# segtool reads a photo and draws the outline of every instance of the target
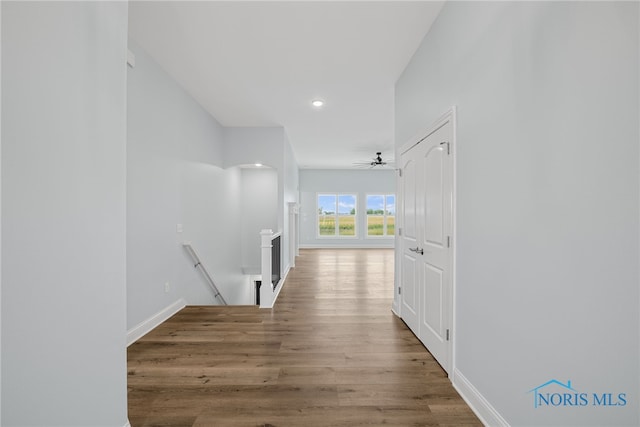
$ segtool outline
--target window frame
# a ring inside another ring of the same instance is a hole
[[[395,193],[365,193],[365,207],[364,211],[365,219],[365,238],[370,239],[389,239],[395,237],[396,223],[397,209],[394,209],[394,215],[388,215],[388,197],[392,196],[394,200],[394,206],[396,203],[397,197]],[[382,216],[383,220],[383,235],[369,235],[369,216]],[[368,201],[369,197],[383,197],[383,215],[371,215],[366,212],[369,210]],[[388,217],[394,217],[394,230],[393,234],[388,234]]]
[[[359,210],[358,203],[358,194],[351,192],[316,192],[316,238],[321,239],[354,239],[358,238],[358,214]],[[320,196],[335,196],[335,211],[333,215],[335,227],[333,235],[324,235],[320,233],[320,211],[321,207],[319,201]],[[340,196],[348,196],[353,197],[355,213],[353,215],[349,214],[349,216],[353,216],[354,222],[353,231],[353,235],[340,235],[340,223],[339,202]]]

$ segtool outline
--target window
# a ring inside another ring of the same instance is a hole
[[[395,232],[395,195],[367,195],[366,199],[367,219],[367,237],[384,236],[393,236]]]
[[[318,194],[317,198],[318,220],[318,235],[326,237],[356,237],[356,208],[357,196],[349,194]]]

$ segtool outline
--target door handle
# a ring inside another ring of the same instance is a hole
[[[424,254],[424,250],[418,247],[414,248],[409,248],[410,251],[418,253],[422,255]]]

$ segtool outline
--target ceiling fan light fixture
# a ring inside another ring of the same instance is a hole
[[[378,166],[382,167],[383,168],[389,164],[387,161],[383,160],[382,156],[382,152],[376,152],[376,156],[371,159],[370,161],[366,162],[364,162],[354,163],[354,166],[365,167],[374,168]],[[393,164],[393,161],[390,163]]]

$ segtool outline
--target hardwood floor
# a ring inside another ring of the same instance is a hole
[[[404,324],[391,311],[393,287],[393,250],[333,250],[302,250],[273,310],[261,310],[253,306],[207,306],[187,307],[128,348],[128,391],[129,419],[132,426],[337,426],[383,425],[398,426],[479,426],[480,422],[453,388],[442,369]]]

